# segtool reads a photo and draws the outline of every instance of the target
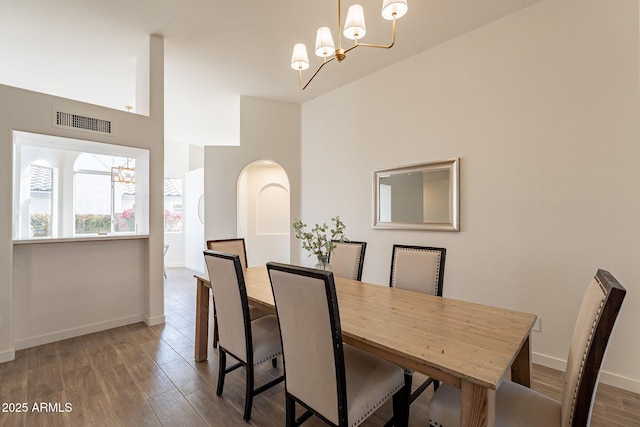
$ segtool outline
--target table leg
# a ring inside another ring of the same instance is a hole
[[[461,386],[461,412],[460,425],[464,427],[469,426],[495,427],[495,390],[489,389],[462,379]]]
[[[511,380],[527,387],[530,387],[531,381],[531,353],[530,338],[528,336],[513,363],[511,369]]]
[[[207,359],[208,349],[209,310],[209,287],[206,286],[203,280],[197,277],[196,314],[195,351],[195,360],[198,362],[203,361]]]

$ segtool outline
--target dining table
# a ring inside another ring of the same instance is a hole
[[[343,338],[344,342],[406,368],[451,385],[461,390],[461,426],[495,426],[495,393],[502,380],[509,379],[530,388],[531,368],[531,350],[530,335],[536,316],[528,313],[357,281],[334,276]],[[197,286],[195,349],[195,361],[206,361],[208,350],[210,290],[211,286],[207,273],[195,274]],[[249,303],[270,313],[276,313],[266,266],[244,268],[244,277]]]

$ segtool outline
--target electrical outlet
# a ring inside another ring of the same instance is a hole
[[[538,316],[537,316],[533,326],[532,329],[532,331],[539,332],[541,332],[541,318]]]

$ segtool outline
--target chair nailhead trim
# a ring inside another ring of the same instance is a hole
[[[259,361],[254,361],[253,366],[256,366],[262,363],[272,360],[273,358],[278,356],[282,354],[281,352],[278,352],[274,354],[263,359]]]
[[[594,334],[597,322],[604,305],[605,301],[604,297],[603,297],[593,322],[587,343],[582,356],[582,360],[580,368],[578,372],[578,376],[575,389],[573,393],[572,405],[571,409],[571,413],[569,421],[570,426],[572,422],[575,414],[575,409],[577,398],[579,385],[585,368],[587,354],[587,350],[590,346],[593,339]]]
[[[404,383],[395,388],[387,394],[356,421],[351,423],[349,427],[355,427],[362,423],[368,416],[374,412],[385,402],[399,390],[404,387]]]
[[[410,248],[399,248],[398,251],[402,250],[403,251],[425,252],[438,254],[437,264],[435,270],[436,272],[434,278],[434,295],[438,295],[438,285],[439,279],[438,275],[439,275],[441,259],[440,252],[436,251],[420,249]],[[393,285],[395,288],[396,278],[396,265],[393,265]],[[397,257],[395,257],[395,263],[397,263]]]

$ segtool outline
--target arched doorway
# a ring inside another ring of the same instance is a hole
[[[243,169],[239,176],[237,186],[237,236],[245,238],[247,250],[247,257],[249,265],[263,265],[268,261],[290,262],[290,231],[291,227],[290,212],[290,189],[288,176],[281,166],[270,160],[260,160],[251,163]]]

